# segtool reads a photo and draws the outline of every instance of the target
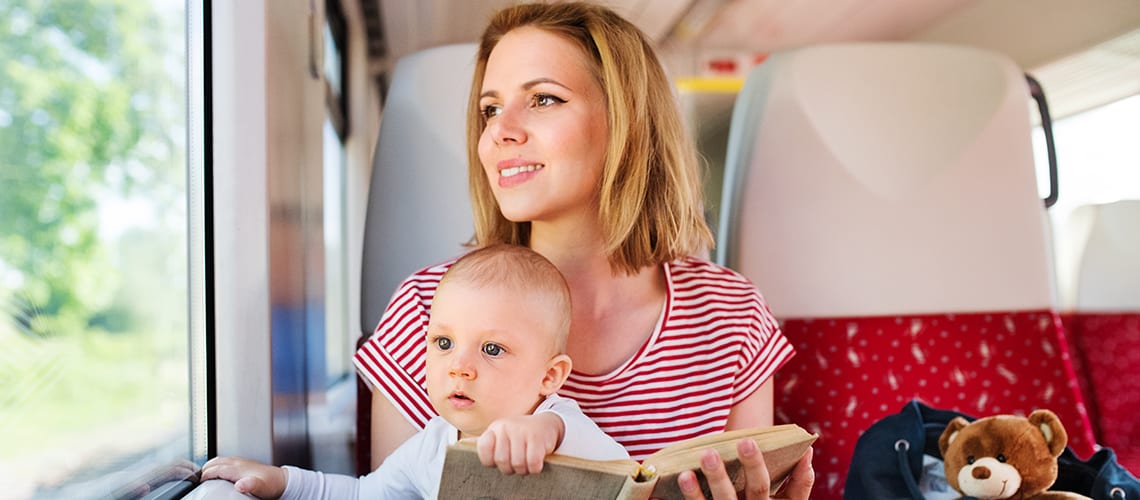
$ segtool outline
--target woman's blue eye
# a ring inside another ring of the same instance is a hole
[[[495,357],[501,355],[504,351],[502,347],[494,343],[487,343],[482,346],[482,352],[488,355]]]
[[[452,345],[452,339],[445,337],[439,337],[435,339],[436,347],[442,350],[447,350],[451,349]]]

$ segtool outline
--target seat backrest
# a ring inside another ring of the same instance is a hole
[[[1081,206],[1074,210],[1066,227],[1066,238],[1076,250],[1071,308],[1065,316],[1065,323],[1087,382],[1090,414],[1101,444],[1115,449],[1121,463],[1136,473],[1140,473],[1140,421],[1136,416],[1140,411],[1140,379],[1129,373],[1131,367],[1140,366],[1140,200],[1126,200],[1110,203]]]
[[[400,59],[394,68],[383,112],[373,164],[364,233],[361,286],[360,344],[371,335],[397,286],[415,270],[455,257],[463,251],[463,244],[474,234],[468,190],[465,119],[470,84],[473,76],[476,44],[461,44],[428,49]],[[364,381],[358,381],[356,460],[357,474],[370,472],[371,393]]]
[[[756,282],[799,354],[776,374],[776,420],[796,422],[822,435],[816,446],[814,498],[840,498],[856,439],[870,424],[917,398],[933,406],[978,415],[1027,412],[1047,406],[1061,416],[1078,451],[1091,451],[1091,434],[1054,307],[1049,244],[1035,178],[1025,77],[1011,61],[997,54],[973,48],[913,43],[861,43],[810,47],[776,54],[752,71],[734,107],[726,159],[725,188],[718,238],[718,259]]]
[[[465,120],[469,90],[474,69],[476,44],[459,44],[428,49],[399,59],[394,69],[382,116],[374,159],[364,230],[360,326],[363,334],[371,334],[391,296],[401,281],[420,268],[452,258],[462,252],[464,243],[474,235],[468,189]]]

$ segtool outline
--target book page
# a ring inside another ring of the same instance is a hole
[[[677,472],[699,467],[699,455],[703,450],[711,448],[716,450],[725,461],[737,459],[737,442],[741,439],[747,437],[753,438],[764,455],[770,469],[777,461],[769,452],[799,443],[807,443],[802,448],[800,455],[816,437],[794,423],[760,428],[739,429],[688,440],[668,446],[651,455],[644,460],[644,464],[653,466],[661,473]]]

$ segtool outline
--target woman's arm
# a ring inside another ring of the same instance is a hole
[[[757,427],[765,427],[773,425],[774,419],[774,381],[770,378],[752,394],[732,407],[726,422],[725,431]]]
[[[374,470],[394,451],[417,432],[416,428],[402,415],[381,391],[372,389],[371,420],[371,468]]]

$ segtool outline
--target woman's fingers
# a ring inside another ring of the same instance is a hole
[[[743,439],[737,443],[737,450],[745,481],[742,498],[748,500],[768,500],[770,493],[770,478],[763,456],[755,442],[750,439]],[[713,500],[723,500],[738,499],[738,494],[721,458],[715,451],[710,449],[702,452],[700,468],[707,482]],[[811,464],[812,452],[810,448],[789,475],[775,498],[794,500],[805,500],[809,499],[814,480],[814,472]],[[701,490],[697,475],[692,471],[685,471],[678,476],[677,481],[682,494],[686,500],[707,500]]]
[[[736,490],[731,479],[727,473],[722,458],[713,449],[708,449],[701,453],[701,470],[707,480],[710,492],[714,500],[728,500],[737,498]]]
[[[780,494],[778,498],[785,498],[791,500],[805,500],[809,498],[814,483],[815,475],[812,465],[813,449],[809,447],[807,451],[792,471],[780,490]]]
[[[740,440],[737,444],[737,450],[746,481],[744,488],[744,499],[749,500],[767,500],[771,482],[763,456],[754,440],[747,438]]]
[[[699,482],[694,471],[684,471],[678,475],[678,484],[683,496],[687,500],[706,500],[701,491],[699,486]]]

